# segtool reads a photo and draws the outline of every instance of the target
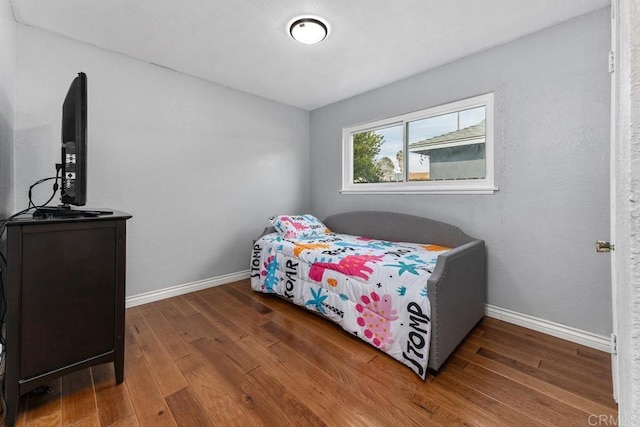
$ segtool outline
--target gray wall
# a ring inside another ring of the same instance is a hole
[[[0,1],[0,218],[4,218],[13,212],[13,157],[14,135],[14,97],[15,75],[15,23],[9,1]]]
[[[26,191],[37,179],[55,174],[54,163],[59,162],[61,105],[69,85],[78,71],[86,71],[88,79],[88,117],[89,171],[87,207],[108,207],[130,212],[134,217],[128,224],[127,296],[247,270],[252,238],[260,232],[272,214],[305,211],[309,208],[309,112],[210,83],[23,25],[17,25],[16,50],[15,171],[16,209],[27,205]],[[40,201],[45,201],[52,189],[48,183],[34,196]]]
[[[603,335],[611,333],[611,301],[609,256],[595,253],[594,242],[609,237],[609,119],[610,85],[607,63],[610,40],[609,9],[605,9],[347,100],[311,112],[311,210],[320,217],[337,212],[365,209],[396,211],[424,216],[458,225],[469,234],[487,240],[489,273],[488,302],[493,305]],[[495,160],[496,184],[501,190],[493,195],[340,195],[342,127],[430,107],[487,92],[495,92]]]

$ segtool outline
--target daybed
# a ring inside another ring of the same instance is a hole
[[[328,228],[326,235],[322,229],[319,236],[303,236],[302,241],[283,234],[281,228],[268,227],[254,244],[251,262],[252,290],[276,294],[332,320],[370,344],[380,348],[412,369],[423,379],[426,374],[425,366],[432,372],[437,372],[460,342],[483,317],[486,298],[486,258],[484,241],[472,238],[454,226],[430,219],[398,213],[367,211],[331,215],[320,223]],[[377,290],[391,275],[382,266],[401,267],[392,288]],[[359,252],[366,246],[385,249],[394,256],[395,264],[373,252]],[[424,297],[423,307],[419,309],[414,301],[397,307],[398,295],[412,294],[415,300]],[[401,335],[394,328],[392,336],[387,329],[391,324],[390,319],[411,329]],[[359,291],[330,292],[342,286],[333,283],[343,279]],[[358,269],[345,270],[344,266],[349,254],[356,254]],[[395,350],[389,353],[380,342],[378,333],[394,342]],[[344,322],[345,311],[355,309],[356,324]],[[419,367],[414,356],[424,350],[425,356]],[[366,244],[355,244],[356,248],[347,248],[344,241],[361,242]],[[327,244],[340,245],[340,250],[324,250]],[[391,242],[403,242],[390,251],[386,246]],[[318,289],[324,273],[324,281],[333,285]],[[299,263],[302,267],[287,271],[294,263]],[[368,284],[361,282],[370,277],[375,281]],[[372,328],[372,317],[380,320]],[[422,349],[423,339],[431,344]],[[291,291],[292,280],[298,289]],[[418,261],[410,265],[406,258]],[[415,331],[426,332],[421,338]],[[341,306],[346,300],[348,308]],[[311,283],[315,286],[298,286]],[[373,304],[376,308],[369,312]]]

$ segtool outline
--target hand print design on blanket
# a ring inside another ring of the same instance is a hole
[[[365,337],[371,340],[375,346],[379,347],[384,350],[393,343],[391,332],[391,322],[398,319],[397,310],[392,308],[392,304],[391,295],[386,294],[381,297],[375,292],[370,292],[370,298],[365,295],[360,296],[361,303],[356,304],[356,310],[360,314],[357,320],[358,325],[364,328],[364,333]]]

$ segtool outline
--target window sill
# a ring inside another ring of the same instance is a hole
[[[412,188],[390,188],[386,189],[382,188],[355,189],[351,188],[347,189],[341,189],[339,193],[348,195],[363,194],[422,194],[461,195],[490,195],[495,193],[500,188],[491,186],[491,187],[456,187]]]

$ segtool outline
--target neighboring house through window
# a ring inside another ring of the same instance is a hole
[[[497,190],[494,186],[493,159],[493,93],[471,98],[411,113],[349,127],[343,129],[343,193],[427,193],[490,194]]]

